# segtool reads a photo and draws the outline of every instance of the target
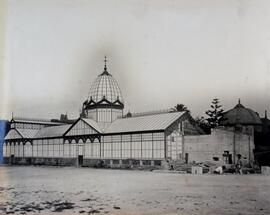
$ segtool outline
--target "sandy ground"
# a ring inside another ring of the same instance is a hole
[[[0,214],[192,214],[196,215],[207,214],[231,214],[235,215],[246,214],[266,215],[270,214],[270,176],[256,175],[207,175],[176,174],[166,173],[141,171],[97,169],[68,167],[16,167],[0,166]]]

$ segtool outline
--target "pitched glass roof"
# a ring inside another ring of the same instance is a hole
[[[47,127],[40,129],[34,137],[35,138],[40,138],[55,137],[59,137],[63,136],[63,135],[71,126],[71,124],[67,124],[69,125],[63,125]]]
[[[92,127],[97,131],[100,133],[102,132],[97,122],[92,119],[88,118],[82,118],[82,120],[86,122],[86,123]]]
[[[33,129],[21,129],[13,128],[15,129],[11,129],[8,133],[5,138],[5,140],[14,139],[23,139],[23,138],[27,139],[32,138],[36,135],[39,130]]]
[[[5,135],[5,140],[16,139],[22,139],[23,138],[21,134],[15,129],[10,129],[6,136]]]
[[[171,113],[166,113],[150,115],[143,116],[139,116],[127,118],[121,118],[116,120],[103,132],[98,123],[91,119],[86,118],[82,118],[85,122],[91,126],[96,130],[101,133],[125,133],[138,132],[164,130],[181,117],[186,112],[175,112]],[[70,124],[61,125],[55,126],[45,127],[39,130],[29,129],[16,129],[19,133],[15,137],[20,139],[19,134],[24,138],[32,138],[37,139],[41,138],[62,137],[67,130],[73,125]],[[15,135],[8,134],[5,139],[9,139],[13,137],[14,140]],[[11,131],[15,129],[12,129]]]
[[[36,135],[39,130],[35,129],[17,129],[19,133],[24,137],[22,138],[32,138]]]
[[[40,124],[44,124],[59,125],[64,123],[56,122],[51,122],[50,120],[40,119],[34,119],[26,118],[14,117],[12,120],[15,122],[30,123]]]
[[[151,115],[135,117],[116,119],[111,125],[105,132],[106,133],[119,133],[143,131],[166,130],[165,129],[182,116],[185,112],[175,112],[171,113],[167,113]]]

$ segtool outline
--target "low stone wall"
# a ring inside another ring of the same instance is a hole
[[[150,168],[160,169],[164,167],[163,162],[165,161],[161,160],[146,160],[126,159],[89,159],[85,158],[87,159],[83,159],[83,164],[82,166],[88,167],[107,168],[122,168],[126,169],[139,168],[145,167],[145,168],[149,167]]]
[[[148,160],[126,159],[96,159],[84,158],[81,165],[83,167],[106,168],[110,168],[133,169],[164,169],[164,167],[166,167],[167,162],[163,160]],[[4,162],[5,164],[16,165],[37,165],[60,166],[78,166],[78,159],[76,158],[41,158],[35,157],[31,158],[31,157],[27,158],[19,157],[6,157],[4,158]]]
[[[4,162],[5,164],[16,165],[41,165],[60,166],[76,166],[77,164],[77,159],[75,158],[44,158],[18,157],[10,158],[12,157],[6,157],[4,158]]]

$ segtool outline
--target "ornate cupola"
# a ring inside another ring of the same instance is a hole
[[[81,116],[91,118],[97,122],[110,123],[119,117],[122,117],[123,114],[124,104],[121,92],[119,87],[116,81],[110,73],[108,72],[106,63],[108,62],[105,55],[104,64],[104,69],[102,73],[98,76],[92,84],[90,89],[88,98],[83,104],[83,110]]]

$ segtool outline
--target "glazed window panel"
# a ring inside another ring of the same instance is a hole
[[[14,154],[17,158],[19,155],[19,151],[20,147],[19,149],[19,143],[15,143],[14,148]]]
[[[53,144],[54,146],[54,152],[53,157],[59,157],[59,144]]]
[[[27,142],[26,144],[25,142],[24,149],[24,156],[27,157],[32,157],[32,147],[31,143]]]
[[[141,134],[133,134],[132,137],[132,142],[139,141],[141,141]]]
[[[130,142],[131,140],[131,135],[122,135],[122,142]]]
[[[61,152],[60,156],[63,157],[64,157],[64,145],[63,140],[60,144],[60,151],[61,149],[60,153]]]
[[[142,140],[145,141],[152,141],[152,137],[153,137],[152,133],[144,133],[146,134],[142,134]]]
[[[15,143],[13,142],[11,146],[11,152],[14,156],[15,154]]]
[[[120,142],[121,140],[121,136],[119,135],[115,135],[113,136],[112,137],[112,142]]]
[[[141,158],[141,142],[135,141],[137,142],[133,141],[135,142],[132,141],[132,158]]]
[[[33,157],[37,157],[38,150],[37,146],[37,142],[35,141],[34,140],[33,144],[32,148],[33,146]]]
[[[111,142],[104,142],[104,157],[111,157]]]
[[[88,114],[89,118],[90,118],[96,121],[97,119],[96,114],[96,110],[88,110]]]
[[[58,137],[57,139],[53,139],[54,149],[54,157],[62,157],[62,152],[61,147],[62,143],[61,145],[60,140]]]
[[[45,157],[49,157],[48,149],[49,151],[48,146],[48,141],[47,140],[43,140],[42,149],[43,147],[42,154],[43,152],[42,156]]]
[[[42,157],[43,153],[43,149],[42,142],[44,140],[38,140],[36,141],[37,149],[37,155],[38,157]]]
[[[96,157],[94,158],[100,157],[100,145],[99,141],[95,140],[92,144],[93,146],[93,157]]]
[[[15,143],[13,143],[15,142],[11,143],[11,152],[10,150],[11,154],[11,155],[15,155]]]
[[[70,156],[73,157],[77,157],[77,151],[76,144],[75,143],[71,143],[70,146]]]
[[[142,145],[143,149],[142,147],[142,157],[145,158],[152,158],[152,141],[145,141],[147,142],[143,142]]]
[[[9,157],[10,156],[11,148],[9,143],[7,144],[6,145],[6,156]]]
[[[154,156],[152,157],[157,158],[164,158],[164,141],[154,141],[153,144],[153,148]]]
[[[7,146],[5,142],[3,145],[3,157],[7,157],[8,156],[7,151]]]
[[[85,152],[84,153],[85,157],[90,157],[88,158],[92,157],[92,149],[91,142],[88,140],[85,144]]]
[[[112,150],[113,154],[112,157],[116,158],[120,158],[121,156],[121,150],[120,152],[121,148],[121,142],[113,142],[112,145]]]
[[[64,154],[63,148],[63,144],[61,143],[59,143],[59,157],[64,157],[63,152]]]
[[[165,138],[164,133],[160,132],[156,133],[153,133],[153,140],[160,140],[164,141],[164,136]]]
[[[70,157],[70,144],[69,143],[65,143],[64,145],[63,143],[64,157]]]
[[[48,155],[49,157],[53,157],[54,155],[54,146],[50,140],[48,140]]]
[[[122,157],[125,158],[129,158],[130,156],[130,142],[122,142]]]

